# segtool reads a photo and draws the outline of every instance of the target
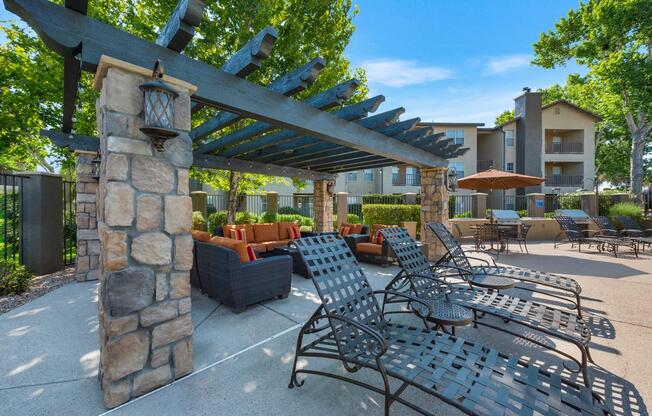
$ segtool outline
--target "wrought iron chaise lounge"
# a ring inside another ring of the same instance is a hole
[[[640,244],[644,249],[645,245],[652,246],[652,237],[646,236],[648,232],[652,232],[652,230],[647,229],[643,230],[639,225],[632,217],[626,216],[617,216],[616,219],[623,227],[621,234]]]
[[[485,259],[468,256],[443,223],[431,222],[426,225],[439,239],[447,252],[434,266],[457,266],[457,276],[474,286],[493,289],[501,289],[496,283],[500,279],[514,282],[511,287],[515,286],[516,282],[522,282],[537,285],[533,287],[520,285],[516,287],[520,289],[541,293],[547,296],[564,300],[573,304],[572,309],[576,309],[581,318],[581,286],[574,279],[560,275],[542,272],[524,268],[492,265]],[[484,265],[476,266],[472,265],[470,259],[485,263]],[[473,271],[473,275],[465,274],[465,270]],[[544,286],[548,290],[542,290],[537,286]],[[568,299],[574,297],[575,301]]]
[[[391,404],[398,402],[422,414],[429,415],[434,414],[403,396],[404,392],[421,391],[471,415],[539,414],[544,415],[610,415],[610,411],[597,394],[587,387],[570,381],[557,374],[542,370],[516,357],[502,353],[494,349],[437,331],[404,326],[387,321],[375,296],[388,291],[373,291],[362,270],[345,242],[332,236],[318,236],[297,240],[293,243],[297,246],[313,280],[322,304],[300,330],[289,387],[301,387],[305,380],[299,380],[297,375],[320,375],[351,383],[384,396],[384,414],[389,416]],[[377,372],[381,382],[380,387],[343,375],[337,370],[297,368],[299,358],[322,358],[340,362],[350,374],[365,368]],[[419,317],[426,318],[431,313],[427,304],[412,296],[394,291],[389,294],[406,297]],[[390,379],[398,382],[393,391]]]
[[[388,228],[381,231],[385,241],[389,244],[402,270],[397,275],[386,287],[386,290],[407,292],[429,303],[434,314],[440,313],[447,314],[451,304],[457,304],[472,311],[475,325],[481,325],[519,337],[556,352],[577,364],[577,369],[567,368],[571,371],[581,371],[586,385],[588,386],[587,361],[592,361],[588,346],[592,334],[583,319],[573,312],[564,311],[536,302],[529,301],[499,293],[495,290],[474,289],[471,285],[453,285],[441,279],[431,266],[414,240],[402,228]],[[505,325],[497,326],[478,319],[485,314],[492,315],[505,321],[521,325],[573,344],[580,350],[581,360],[540,341],[535,337],[518,334]],[[382,307],[392,303],[405,303],[405,298],[397,298],[386,295]],[[464,274],[474,274],[469,270],[464,270]],[[430,319],[433,323],[437,323],[438,319]]]
[[[571,244],[572,248],[576,243],[580,252],[581,250],[581,245],[585,244],[590,246],[595,245],[599,252],[606,251],[611,251],[617,258],[619,247],[624,246],[630,248],[637,258],[638,252],[637,244],[630,240],[621,240],[616,238],[603,236],[599,234],[595,236],[588,236],[589,230],[582,231],[577,224],[572,218],[565,216],[556,216],[555,218],[559,224],[562,230],[555,239],[554,249],[563,244]]]

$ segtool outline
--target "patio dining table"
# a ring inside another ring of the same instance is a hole
[[[474,233],[476,249],[485,251],[508,252],[508,237],[514,235],[518,235],[521,224],[517,223],[504,224],[498,223],[490,223],[488,224],[474,225],[470,227]],[[490,247],[486,249],[486,243],[490,243]],[[495,243],[497,247],[493,247]]]

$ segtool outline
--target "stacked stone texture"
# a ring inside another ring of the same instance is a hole
[[[98,197],[98,227],[102,248],[99,302],[100,344],[100,375],[106,407],[114,407],[190,373],[192,369],[192,329],[189,272],[192,266],[193,241],[190,234],[192,207],[189,191],[188,170],[192,163],[191,141],[187,133],[190,129],[190,101],[187,91],[181,89],[175,103],[175,128],[179,130],[179,136],[166,142],[164,152],[155,151],[149,138],[141,133],[143,98],[138,86],[148,80],[141,76],[118,68],[109,68],[97,104],[98,124],[101,140],[102,163]]]
[[[97,229],[97,223],[96,194],[98,186],[98,180],[93,177],[93,159],[98,155],[94,152],[76,151],[76,158],[76,226],[77,230],[76,275],[77,281],[98,280],[100,272],[100,242]]]
[[[320,232],[326,232],[333,231],[333,197],[328,191],[328,186],[331,181],[327,180],[314,180],[314,230]]]
[[[420,170],[421,176],[421,222],[424,226],[429,222],[439,222],[443,223],[450,228],[448,206],[448,191],[446,188],[446,177],[448,170],[447,168],[428,168]],[[421,240],[427,243],[429,259],[433,261],[439,260],[447,252],[435,235],[430,230],[424,229],[421,233]]]

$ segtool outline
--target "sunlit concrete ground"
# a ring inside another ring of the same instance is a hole
[[[318,303],[311,281],[294,275],[291,296],[285,300],[276,300],[252,307],[238,315],[198,293],[193,293],[194,349],[195,374],[111,412],[116,415],[224,414],[229,415],[335,415],[382,414],[382,398],[363,389],[330,379],[309,377],[302,389],[287,389],[298,327],[314,310]],[[72,283],[0,317],[0,415],[98,415],[106,412],[97,378],[98,359],[96,283]],[[583,288],[583,307],[593,333],[591,346],[596,365],[591,366],[589,373],[594,389],[604,396],[617,415],[648,414],[646,404],[652,397],[652,366],[650,352],[652,341],[652,255],[643,253],[638,260],[627,254],[617,259],[610,255],[572,250],[567,246],[554,251],[550,243],[530,244],[530,255],[517,253],[500,256],[501,263],[566,274],[577,279]],[[489,329],[469,328],[458,330],[458,335],[494,346],[503,351],[524,356],[549,370],[568,373],[557,355],[527,342]],[[393,267],[364,266],[373,287],[382,288],[399,269]],[[459,414],[455,410],[419,392],[411,392],[408,396],[418,404],[439,414]],[[307,365],[341,371],[338,362],[311,362]],[[373,372],[356,374],[360,380],[378,383]],[[415,413],[397,404],[393,409],[394,415],[409,415]],[[576,354],[574,347],[557,342],[559,349]],[[554,346],[555,340],[540,335],[540,340]]]

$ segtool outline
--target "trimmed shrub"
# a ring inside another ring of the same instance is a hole
[[[346,222],[350,224],[359,224],[361,220],[359,216],[358,215],[349,213],[348,215],[347,213],[347,218]],[[333,215],[333,225],[334,229],[337,229],[337,215]]]
[[[209,231],[212,232],[218,227],[221,227],[227,224],[227,211],[218,211],[209,215],[208,219]],[[252,213],[248,212],[236,212],[236,224],[256,223],[258,219],[256,215]]]
[[[200,211],[194,211],[192,214],[192,229],[194,230],[198,230],[205,231],[207,223],[202,214]]]
[[[362,205],[371,204],[386,204],[401,205],[403,200],[401,195],[397,195],[393,194],[392,195],[376,194],[370,194],[362,196]]]
[[[278,222],[293,222],[297,223],[301,227],[314,227],[314,220],[310,217],[300,215],[296,214],[280,214],[276,217]]]
[[[273,223],[278,222],[278,218],[277,214],[270,213],[266,212],[263,212],[259,218],[260,223]]]
[[[287,206],[283,206],[285,207],[280,207],[278,210],[278,214],[289,215],[300,215],[300,211],[296,209],[293,207]]]
[[[559,205],[561,209],[581,209],[581,194],[574,193],[572,194],[562,194],[558,196]]]
[[[521,218],[529,216],[528,215],[528,210],[518,210],[517,213]]]
[[[375,224],[398,225],[404,221],[417,221],[419,230],[421,228],[420,219],[421,209],[420,205],[407,205],[369,204],[367,205],[363,205],[363,216],[365,223],[371,225]]]
[[[623,202],[612,205],[609,211],[609,218],[613,221],[617,223],[616,216],[628,216],[632,218],[639,223],[643,222],[644,217],[644,213],[642,208],[639,204],[632,202]],[[618,228],[622,228],[621,224],[617,224]]]
[[[0,260],[0,296],[8,296],[21,294],[29,289],[29,284],[32,277],[32,274],[28,272],[24,266],[12,261]]]
[[[464,212],[455,214],[454,217],[455,218],[472,218],[472,214],[471,211],[466,211]]]

